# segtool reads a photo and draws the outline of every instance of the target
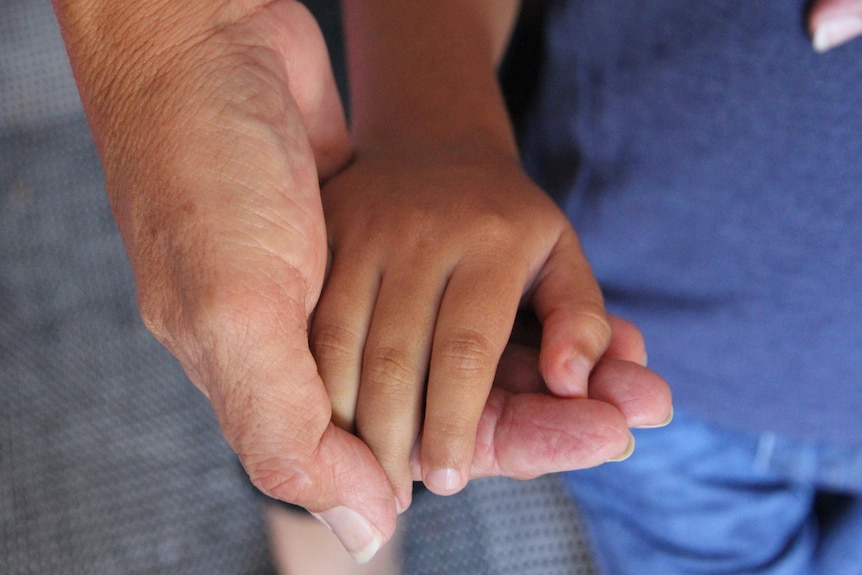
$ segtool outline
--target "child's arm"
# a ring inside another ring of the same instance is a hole
[[[411,473],[407,463],[425,407],[421,459],[423,480],[437,493],[451,493],[461,488],[469,477],[477,428],[517,310],[523,302],[531,305],[544,325],[540,369],[552,392],[566,397],[586,397],[588,374],[609,343],[610,330],[599,289],[582,254],[571,225],[550,199],[523,174],[494,71],[517,9],[514,2],[375,0],[345,2],[356,157],[353,165],[323,188],[323,199],[333,258],[330,274],[312,326],[312,347],[333,402],[336,421],[349,429],[355,421],[357,434],[372,448],[391,478],[402,507],[409,499]]]

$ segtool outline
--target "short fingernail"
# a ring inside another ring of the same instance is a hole
[[[371,560],[380,548],[382,541],[382,534],[364,517],[350,508],[341,506],[319,513],[311,514],[320,521],[335,534],[357,563],[364,564]]]
[[[607,461],[610,462],[621,462],[629,458],[633,453],[635,449],[635,440],[634,436],[630,434],[630,440],[628,445],[625,451],[618,456]]]
[[[587,384],[592,367],[591,363],[581,356],[574,356],[566,360],[565,367],[571,379],[570,389],[573,391],[582,390],[586,391]]]
[[[813,41],[813,46],[816,52],[821,53],[825,52],[846,42],[862,34],[862,17],[854,15],[849,15],[843,17],[825,20],[820,23],[815,30]]]
[[[674,416],[674,411],[672,406],[670,412],[668,416],[665,420],[658,424],[652,425],[638,425],[637,428],[640,429],[653,429],[665,427],[671,423]]]
[[[412,498],[409,494],[404,496],[395,498],[396,510],[397,514],[400,515],[406,511],[410,506],[412,502]]]
[[[436,469],[430,471],[424,478],[424,482],[427,488],[436,494],[445,495],[454,493],[461,488],[463,480],[461,473],[457,470],[452,468]]]

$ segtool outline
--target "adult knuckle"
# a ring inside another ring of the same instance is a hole
[[[294,503],[299,503],[307,499],[314,488],[314,483],[307,473],[305,473],[301,466],[280,458],[270,458],[248,463],[244,463],[246,471],[252,484],[259,490],[266,495],[273,498]]]
[[[243,286],[239,289],[215,289],[183,308],[183,318],[189,331],[199,340],[217,343],[229,348],[247,349],[255,343],[274,337],[281,337],[292,334],[290,330],[304,329],[306,313],[301,302],[293,298],[280,298],[275,294],[251,287]]]

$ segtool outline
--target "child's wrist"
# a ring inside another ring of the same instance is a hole
[[[424,162],[439,161],[449,163],[492,163],[505,162],[520,163],[520,158],[514,138],[509,127],[481,126],[473,125],[457,131],[433,131],[423,132],[419,129],[390,133],[384,131],[368,133],[354,139],[356,155],[373,155],[384,160],[396,162],[418,160]]]

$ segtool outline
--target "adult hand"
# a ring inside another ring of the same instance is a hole
[[[813,41],[814,48],[819,52],[824,52],[847,42],[862,35],[862,0],[818,0],[813,6],[808,17],[808,25]]]
[[[511,339],[498,366],[496,379],[480,422],[471,473],[473,477],[500,475],[525,479],[548,473],[585,468],[626,458],[635,449],[629,428],[652,428],[669,424],[673,414],[670,389],[665,381],[645,367],[646,353],[641,333],[633,324],[615,316],[608,316],[612,332],[610,344],[590,375],[588,398],[566,398],[553,395],[540,372],[541,324],[530,311],[521,311],[517,318]],[[415,476],[419,473],[418,457],[412,461]]]
[[[324,43],[312,16],[297,2],[171,2],[117,3],[110,0],[56,0],[57,9],[85,107],[103,162],[111,203],[135,272],[141,316],[159,340],[178,358],[189,377],[211,401],[223,433],[253,481],[267,495],[304,506],[324,520],[358,559],[369,558],[393,532],[396,518],[395,497],[382,469],[364,442],[331,424],[330,402],[308,347],[307,324],[320,292],[326,268],[327,244],[318,184],[349,159],[349,142]]]

